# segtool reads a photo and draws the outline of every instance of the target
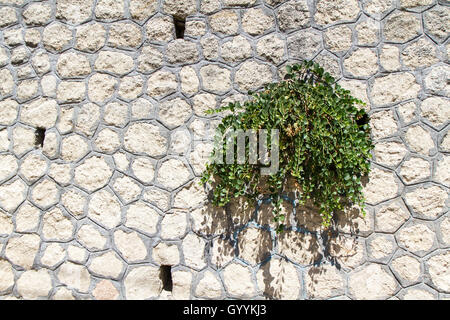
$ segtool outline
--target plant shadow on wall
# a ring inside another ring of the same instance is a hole
[[[316,63],[306,61],[288,67],[284,81],[267,85],[261,92],[250,93],[251,99],[243,104],[237,102],[210,112],[225,113],[217,131],[213,152],[202,178],[202,182],[210,191],[210,204],[204,213],[214,229],[223,231],[223,238],[230,242],[228,249],[222,249],[221,255],[235,255],[252,265],[272,261],[261,267],[266,288],[265,293],[273,297],[281,297],[272,283],[281,280],[272,278],[267,268],[274,268],[281,272],[286,267],[283,258],[303,266],[318,264],[325,258],[339,267],[337,256],[346,255],[336,246],[330,246],[329,239],[337,236],[337,226],[352,228],[352,219],[365,215],[363,187],[370,170],[371,151],[374,147],[370,138],[369,118],[362,106],[363,102],[351,96],[349,91],[340,87],[331,76]],[[283,259],[272,259],[278,255]]]

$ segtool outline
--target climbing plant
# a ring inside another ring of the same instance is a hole
[[[265,164],[248,162],[249,148],[247,144],[245,162],[240,164],[236,161],[230,164],[213,161],[215,156],[226,153],[226,145],[217,138],[213,151],[211,160],[207,165],[202,177],[202,183],[215,182],[211,201],[217,206],[224,206],[234,198],[244,196],[247,201],[254,201],[264,193],[271,197],[275,205],[274,220],[278,225],[278,231],[283,230],[285,218],[280,209],[282,201],[281,194],[289,178],[294,180],[300,195],[300,204],[311,201],[318,207],[324,225],[328,227],[334,214],[350,203],[360,205],[364,214],[364,201],[361,178],[369,173],[372,144],[367,112],[362,108],[363,102],[351,96],[350,92],[339,86],[333,77],[317,64],[309,61],[287,67],[287,73],[283,81],[267,85],[262,91],[255,93],[249,92],[250,99],[244,103],[235,102],[221,108],[207,111],[211,113],[227,112],[217,129],[218,137],[225,135],[227,130],[272,129],[279,129],[279,168],[276,173],[266,176],[262,175],[260,170]],[[271,150],[270,134],[267,138],[268,150]],[[260,190],[261,183],[265,184],[267,191]]]

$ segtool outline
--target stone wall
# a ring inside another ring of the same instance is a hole
[[[322,299],[442,299],[450,297],[450,218],[448,213],[450,174],[449,33],[450,9],[445,1],[429,0],[201,0],[52,0],[48,1],[0,0],[0,299],[164,299],[229,298]],[[357,207],[338,214],[332,230],[323,230],[312,206],[299,207],[292,196],[283,205],[288,215],[288,231],[276,237],[271,222],[271,203],[259,203],[257,210],[243,206],[240,198],[224,211],[209,206],[206,192],[198,181],[211,148],[211,134],[220,119],[203,114],[206,109],[246,98],[246,92],[282,78],[286,64],[306,58],[318,61],[357,97],[367,103],[375,144],[372,173],[365,188],[369,214],[361,218]]]

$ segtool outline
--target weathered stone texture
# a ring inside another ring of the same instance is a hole
[[[41,259],[41,263],[51,268],[55,266],[64,260],[65,256],[65,253],[61,245],[54,243],[53,243],[48,246],[47,246]]]
[[[5,248],[5,257],[14,264],[28,270],[33,266],[36,255],[38,252],[41,240],[38,235],[34,234],[28,234],[15,237],[9,239]]]
[[[414,183],[425,179],[430,176],[430,164],[426,161],[420,158],[411,158],[402,164],[400,173],[405,183]]]
[[[190,267],[199,270],[203,269],[206,265],[204,252],[206,243],[203,239],[191,233],[184,238],[182,244],[182,248],[184,255],[185,264]]]
[[[179,248],[176,245],[172,244],[166,244],[162,242],[159,243],[159,244],[152,249],[153,257],[154,261],[159,264],[162,265],[170,265],[170,266],[179,264],[180,260]]]
[[[396,237],[399,245],[407,250],[417,254],[423,255],[423,252],[427,252],[433,247],[435,240],[435,234],[426,224],[412,224],[414,225],[404,226],[396,235]]]
[[[429,132],[420,126],[414,126],[409,128],[406,132],[405,136],[407,144],[408,144],[412,151],[417,152],[424,155],[429,155],[434,148],[435,144]]]
[[[378,203],[382,201],[390,199],[396,196],[399,188],[395,177],[393,173],[376,168],[373,168],[369,175],[369,183],[365,187],[363,191],[365,195],[367,202],[374,204]]]
[[[393,233],[405,222],[406,222],[410,215],[398,202],[394,202],[390,204],[382,207],[376,212],[375,217],[375,228],[377,231]]]
[[[352,30],[346,26],[338,26],[327,29],[324,35],[325,47],[331,51],[337,53],[346,51],[351,48],[352,42]]]
[[[400,58],[400,52],[398,48],[398,47],[390,45],[385,45],[382,49],[382,50],[380,54],[380,63],[383,68],[388,71],[394,71],[398,70],[401,66],[399,56]]]
[[[203,87],[207,90],[215,92],[221,92],[228,91],[231,87],[231,74],[229,70],[225,68],[214,65],[208,65],[200,68],[200,74],[202,79]]]
[[[433,255],[426,263],[431,280],[434,286],[439,290],[446,292],[450,292],[450,281],[449,272],[450,256],[449,252]]]
[[[85,25],[78,27],[76,33],[76,43],[75,47],[80,50],[89,52],[93,52],[99,50],[105,44],[106,38],[105,39],[106,34],[106,30],[101,24],[97,23],[94,23]]]
[[[284,256],[294,262],[304,265],[308,265],[312,264],[316,261],[321,258],[321,253],[319,249],[319,244],[316,236],[311,234],[304,234],[293,232],[286,232],[281,235],[280,239],[279,248],[280,254]]]
[[[424,14],[424,23],[425,29],[431,36],[433,38],[440,42],[447,38],[449,34],[448,25],[448,20],[450,15],[448,7],[442,6],[437,6],[432,9],[428,11]]]
[[[377,57],[374,51],[367,48],[358,49],[352,53],[344,60],[344,66],[346,71],[350,73],[356,77],[367,77],[372,75],[376,73],[378,69]]]
[[[234,297],[243,298],[247,298],[251,297],[255,295],[255,290],[252,279],[252,275],[249,268],[237,263],[233,263],[225,267],[223,271],[223,276],[225,287],[228,293]]]
[[[83,188],[90,192],[91,192],[104,186],[108,183],[108,181],[112,174],[112,171],[110,167],[103,158],[99,157],[92,157],[87,159],[79,166],[75,170],[75,179],[79,184]]]
[[[101,190],[95,193],[94,193],[89,203],[88,216],[95,221],[107,228],[110,229],[118,225],[120,221],[120,206],[119,202],[115,196],[111,193],[105,190]]]
[[[216,275],[210,271],[207,271],[199,282],[197,286],[195,291],[196,295],[202,298],[217,299],[221,298],[222,296],[222,285],[219,280],[218,280]]]
[[[359,9],[358,2],[354,0],[347,1],[341,0],[331,2],[323,0],[319,0],[317,3],[316,11],[314,19],[317,23],[323,25],[330,24],[338,22],[354,20],[357,16],[360,10]]]
[[[79,230],[77,235],[77,239],[90,250],[100,250],[104,248],[107,242],[107,240],[96,228],[91,225],[83,225]]]
[[[185,63],[193,63],[197,61],[199,57],[197,46],[194,42],[189,41],[180,39],[176,39],[175,41],[170,43],[167,48],[167,59],[170,64]]]
[[[124,148],[134,153],[142,153],[147,154],[151,156],[158,156],[164,154],[166,151],[166,144],[167,140],[162,134],[162,129],[154,125],[146,123],[135,123],[129,127],[124,136]],[[151,137],[150,142],[147,137]]]
[[[191,106],[184,100],[179,98],[174,99],[166,101],[160,105],[159,113],[159,117],[162,122],[168,127],[172,129],[181,125],[185,123],[189,118],[192,112]]]
[[[44,29],[42,38],[43,42],[45,48],[51,51],[58,52],[65,48],[69,45],[72,40],[72,31],[66,26],[60,23],[55,23],[48,26]]]
[[[39,298],[47,298],[52,287],[51,278],[48,271],[44,269],[36,270],[30,270],[23,273],[17,281],[17,291],[24,299],[31,300]]]
[[[128,233],[121,230],[119,230],[114,233],[114,241],[119,251],[126,261],[131,262],[135,262],[144,260],[147,256],[148,253],[144,243],[140,237],[136,232],[132,232]]]
[[[401,161],[404,157],[406,155],[407,151],[406,147],[402,143],[395,141],[390,142],[380,142],[376,144],[374,149],[375,161],[380,164],[390,166],[397,166]]]
[[[32,3],[24,10],[22,15],[26,24],[33,25],[43,25],[49,22],[52,16],[52,9],[50,3]],[[7,9],[12,9],[11,7]]]
[[[371,88],[371,93],[373,104],[381,106],[399,102],[410,99],[416,97],[419,92],[420,88],[415,79],[413,75],[409,73],[395,73],[384,76],[375,79]]]
[[[230,35],[236,34],[238,29],[238,16],[236,12],[231,10],[224,10],[210,16],[209,22],[211,27],[214,32],[219,33]]]
[[[189,170],[183,162],[179,160],[175,159],[171,159],[164,162],[159,169],[157,178],[158,182],[167,188],[171,189],[175,189],[187,182],[191,174]]]
[[[69,218],[65,217],[59,209],[54,209],[47,213],[43,215],[43,223],[42,232],[45,239],[47,240],[66,241],[71,239],[74,229],[73,223],[71,222]]]
[[[118,298],[119,294],[117,288],[113,285],[111,281],[105,280],[103,280],[98,283],[92,293],[95,299],[98,300],[115,300]]]
[[[450,174],[448,169],[450,164],[450,157],[448,156],[444,156],[443,158],[438,161],[435,173],[435,179],[439,182],[448,187],[450,184]]]
[[[392,263],[392,269],[402,280],[410,282],[416,282],[419,278],[421,274],[421,264],[417,259],[413,257],[408,255],[404,255],[393,260]]]
[[[421,25],[419,17],[413,13],[397,11],[393,13],[387,18],[383,31],[385,39],[390,42],[399,43],[404,43],[412,39],[420,34],[421,30]]]
[[[242,27],[244,31],[251,35],[261,35],[274,26],[274,19],[272,15],[268,15],[261,9],[248,9],[242,18]]]
[[[438,128],[448,122],[450,118],[450,111],[448,107],[450,101],[447,99],[439,97],[431,97],[423,100],[420,108],[422,116],[427,120],[434,126]]]
[[[57,276],[60,282],[66,285],[70,288],[72,288],[84,293],[88,292],[90,285],[91,281],[91,277],[86,267],[69,262],[65,262],[64,264],[60,266]]]
[[[305,283],[306,289],[308,293],[309,298],[316,299],[323,299],[328,298],[339,295],[343,293],[344,281],[343,277],[339,273],[333,266],[325,265],[317,268],[316,267],[310,268],[306,275]]]
[[[423,217],[428,218],[435,218],[442,213],[445,209],[445,204],[448,197],[448,193],[444,189],[437,186],[432,186],[428,188],[419,188],[411,192],[406,193],[405,198],[408,205],[412,208],[413,212]]]
[[[436,50],[433,43],[422,38],[415,42],[416,43],[411,44],[404,49],[402,53],[402,58],[404,65],[412,69],[421,68],[429,66],[439,61],[436,57]]]
[[[93,5],[94,1],[92,0],[79,0],[75,1],[67,0],[59,0],[56,4],[56,18],[67,21],[71,23],[78,24],[84,22],[90,18]]]
[[[448,84],[446,79],[449,77],[450,71],[450,66],[444,65],[437,65],[430,70],[425,77],[424,82],[425,87],[428,92],[439,94],[442,94],[446,96],[450,96],[450,85]]]
[[[157,268],[150,266],[140,266],[132,269],[126,276],[124,281],[125,293],[127,299],[134,300],[138,299],[139,300],[144,299],[153,298],[157,297],[160,293],[162,289],[162,283],[159,277],[159,271]]]
[[[265,260],[270,254],[272,246],[270,235],[268,232],[260,229],[248,228],[240,234],[238,245],[239,254],[242,259],[252,264],[256,264]]]
[[[272,259],[261,267],[258,271],[256,276],[259,289],[262,290],[264,296],[275,299],[286,299],[291,300],[298,299],[301,286],[298,273],[295,267],[284,260],[278,259]],[[266,276],[269,273],[270,277]]]
[[[255,90],[262,87],[268,83],[272,82],[272,74],[270,66],[258,63],[253,61],[245,62],[241,67],[236,73],[235,80],[240,89],[245,92],[251,90]]]
[[[107,253],[97,256],[93,258],[89,266],[89,270],[98,275],[110,278],[117,279],[121,273],[124,267],[123,263],[117,256],[117,255],[112,252],[107,252]]]
[[[1,259],[0,264],[0,280],[1,278],[0,285],[0,291],[5,291],[9,288],[11,288],[14,284],[14,274],[11,265],[6,261]]]
[[[287,47],[290,58],[301,59],[311,59],[320,51],[322,44],[322,38],[320,34],[313,31],[310,29],[297,32],[288,38],[287,43]]]
[[[348,269],[353,269],[361,265],[364,261],[364,254],[365,252],[364,243],[355,239],[355,238],[343,235],[340,235],[330,240],[328,247],[329,252],[331,256],[342,267]]]

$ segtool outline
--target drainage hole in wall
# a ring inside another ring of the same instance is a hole
[[[45,128],[37,128],[35,132],[35,146],[38,147],[43,147],[44,142],[45,138]]]
[[[175,17],[175,16],[173,17],[174,21],[175,28],[176,34],[176,38],[178,39],[182,39],[184,38],[185,28],[185,18]]]
[[[173,287],[172,279],[171,266],[161,266],[160,269],[160,278],[162,282],[163,286],[163,290],[171,292]]]

